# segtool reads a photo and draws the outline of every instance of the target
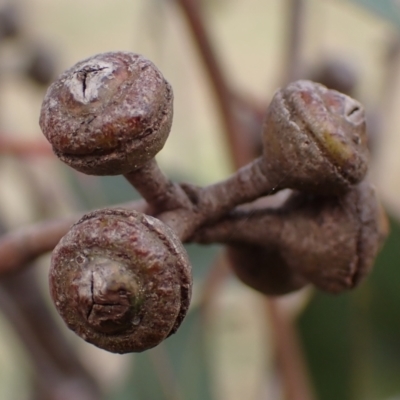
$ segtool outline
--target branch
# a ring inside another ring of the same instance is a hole
[[[70,228],[83,214],[41,222],[25,227],[2,236],[0,240],[0,275],[21,270],[38,257],[50,251],[52,251],[62,237],[67,233]],[[147,206],[143,201],[138,201],[119,205],[114,207],[129,208],[142,212],[146,210]]]
[[[230,91],[224,77],[213,50],[211,44],[198,8],[198,3],[194,0],[176,0],[182,7],[191,30],[194,41],[196,43],[213,87],[215,96],[218,102],[228,144],[235,166],[239,167],[252,158],[251,150],[246,142],[242,148],[244,134],[241,138],[235,127],[235,120],[232,114],[232,107],[229,100]],[[276,337],[278,349],[284,349],[286,345],[295,349],[298,347],[294,331],[292,335],[287,335],[280,337]],[[287,353],[281,353],[283,358],[289,362],[282,364],[282,375],[286,378],[285,368],[297,367],[297,363],[291,364],[290,355],[286,358]],[[272,324],[278,324],[282,317],[280,312],[277,309],[274,316],[270,315]],[[203,296],[205,304],[211,301],[215,291],[211,291]],[[292,69],[297,63],[297,56],[290,61]],[[296,33],[297,35],[297,29],[298,25],[291,31],[293,40]],[[293,69],[287,73],[287,78],[295,73]],[[288,322],[285,327],[289,330],[293,329]],[[298,48],[297,44],[292,40],[292,44]],[[285,386],[290,385],[285,379]],[[298,17],[300,13],[295,13],[294,15]],[[270,304],[268,299],[265,304]]]
[[[180,6],[187,21],[193,40],[197,47],[206,72],[207,72],[214,95],[220,113],[226,140],[232,159],[233,164],[237,168],[244,165],[252,159],[250,144],[247,139],[246,132],[241,125],[235,115],[232,100],[234,94],[225,77],[227,76],[222,69],[214,48],[210,39],[210,35],[205,24],[202,11],[197,0],[175,0]]]
[[[285,75],[282,83],[287,84],[300,78],[301,72],[301,45],[303,41],[303,34],[305,18],[304,19],[305,9],[305,4],[304,0],[287,0],[286,4],[288,16],[287,28],[286,59],[286,66]]]
[[[32,362],[37,388],[41,396],[50,399],[59,399],[57,393],[67,390],[76,392],[76,397],[94,400],[101,397],[100,389],[93,378],[79,360],[49,310],[45,300],[41,292],[33,269],[28,269],[22,274],[18,274],[2,279],[0,283],[0,296],[2,310],[6,315],[27,349]]]
[[[53,157],[54,155],[50,146],[49,143],[43,140],[32,140],[28,141],[24,140],[17,140],[9,138],[10,135],[6,135],[0,134],[0,154],[5,155],[11,155],[19,157],[42,157],[44,156]]]
[[[266,308],[268,312],[271,323],[276,350],[276,355],[284,383],[284,389],[286,393],[286,399],[291,400],[312,400],[315,398],[312,391],[302,350],[295,330],[293,325],[281,308],[278,300],[271,298],[266,303]]]

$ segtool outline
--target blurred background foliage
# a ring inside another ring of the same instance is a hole
[[[45,88],[56,75],[80,59],[108,50],[127,50],[142,53],[155,62],[173,86],[175,95],[175,115],[172,135],[158,159],[163,169],[174,179],[206,184],[225,177],[233,168],[210,87],[179,7],[174,0],[1,0],[0,6],[0,211],[3,230],[28,225],[34,221],[130,200],[137,195],[121,177],[101,178],[84,176],[68,169],[51,155],[42,138],[37,121]],[[373,147],[373,163],[370,174],[390,215],[391,233],[369,279],[352,293],[334,296],[308,290],[281,299],[283,309],[296,323],[317,400],[355,400],[400,399],[400,273],[398,267],[400,256],[400,165],[399,150],[400,64],[400,5],[398,1],[356,0],[303,1],[303,23],[298,43],[299,53],[297,77],[319,76],[326,66],[333,66],[342,82],[349,78],[352,94],[366,105],[370,116],[370,131]],[[214,263],[223,263],[219,246],[205,247],[190,245],[188,249],[194,272],[194,300],[189,314],[178,333],[153,350],[137,355],[111,355],[86,344],[64,329],[58,317],[54,317],[65,338],[106,399],[167,400],[285,399],[275,365],[271,323],[262,297],[244,286],[232,276],[210,276]],[[265,109],[273,93],[286,79],[292,0],[198,0],[206,15],[207,25],[220,61],[232,86],[250,103]],[[55,380],[38,379],[38,354],[30,336],[24,338],[23,311],[17,312],[9,285],[0,287],[0,306],[3,311],[0,323],[0,399],[21,400],[79,398],[70,396],[79,385],[73,372],[68,385],[57,385]],[[47,276],[48,256],[44,256],[32,269],[38,278],[38,288],[48,304]],[[204,301],[209,285],[217,285],[211,306]],[[56,393],[41,386],[64,387]]]

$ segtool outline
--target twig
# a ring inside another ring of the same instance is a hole
[[[274,336],[276,351],[276,356],[279,363],[281,375],[283,379],[283,385],[287,395],[287,400],[311,400],[315,397],[311,393],[304,357],[300,349],[297,333],[293,325],[279,308],[279,300],[271,298],[267,298],[265,302]],[[284,78],[285,84],[299,77],[300,71],[302,34],[304,17],[304,0],[288,0],[287,2],[290,24],[288,31],[288,38],[286,62],[286,75]]]
[[[179,208],[191,209],[192,205],[187,195],[182,189],[180,185],[170,180],[160,169],[155,159],[154,158],[139,169],[131,172],[124,175],[130,184],[131,183],[147,202],[151,208],[153,212],[159,212],[173,210]]]
[[[51,147],[46,141],[42,140],[32,140],[28,141],[22,140],[17,140],[8,138],[7,135],[0,135],[0,154],[5,155],[11,155],[19,157],[42,157],[46,156],[53,157],[54,155],[52,151]]]
[[[70,390],[75,392],[77,397],[94,400],[100,397],[100,391],[93,378],[84,367],[71,349],[69,344],[60,328],[49,311],[40,289],[33,269],[27,269],[24,273],[11,276],[0,281],[0,294],[2,309],[5,313],[27,348],[32,362],[35,366],[34,370],[38,388],[42,398],[55,399],[59,398],[56,393],[63,391],[70,385]]]
[[[183,189],[186,191],[193,204],[192,208],[185,207],[178,209],[174,209],[155,215],[162,221],[174,229],[178,236],[183,241],[187,241],[199,227],[205,223],[215,220],[222,216],[238,205],[252,201],[263,195],[271,194],[276,190],[283,188],[276,186],[268,179],[264,169],[264,165],[263,158],[261,157],[242,167],[228,178],[220,182],[201,188],[196,187],[188,184],[182,184]]]
[[[258,163],[254,162],[238,171],[235,175],[225,181],[199,189],[189,185],[182,186],[198,206],[194,208],[178,208],[154,214],[161,220],[172,227],[182,241],[187,241],[196,229],[206,221],[215,220],[227,212],[233,207],[243,202],[255,199],[260,194],[260,189],[267,180],[259,170]],[[69,228],[76,220],[75,216],[57,220],[47,221],[18,230],[4,236],[0,241],[0,274],[18,270],[37,257],[53,249],[63,235],[67,232]],[[120,207],[133,208],[137,210],[151,212],[144,201],[124,204]],[[182,189],[179,185],[175,185],[171,183],[172,187]]]
[[[238,176],[243,178],[232,192],[227,189],[234,188],[232,181],[239,178],[232,177],[223,182],[197,190],[196,188],[185,185],[186,191],[192,190],[191,196],[199,195],[202,202],[197,209],[178,208],[155,215],[176,230],[177,235],[185,242],[198,227],[207,220],[216,219],[225,213],[231,208],[244,201],[249,201],[258,195],[250,188],[262,187],[261,183],[257,186],[259,173],[248,179],[249,172],[254,170],[250,167],[245,167]],[[4,236],[0,241],[0,274],[16,271],[39,256],[53,249],[60,239],[68,230],[71,225],[76,221],[77,217],[73,216],[56,220],[42,222],[13,232]],[[120,207],[135,209],[139,211],[149,211],[145,201],[124,204]]]
[[[80,218],[82,214],[73,216],[41,222],[14,231],[3,236],[0,240],[0,275],[21,270],[26,267],[28,263],[34,260],[38,257],[54,249],[59,241],[67,232],[71,226]],[[115,206],[116,207],[129,208],[144,212],[148,206],[142,201],[137,201]]]
[[[301,70],[301,46],[303,39],[305,4],[304,0],[287,0],[286,4],[288,16],[287,31],[288,37],[286,47],[286,68],[283,83],[286,84],[300,78]]]
[[[29,268],[21,272],[2,277],[0,281],[0,290],[6,299],[1,305],[2,309],[7,315],[14,328],[24,344],[33,365],[33,376],[32,389],[35,393],[34,398],[53,400],[58,400],[61,396],[74,397],[90,400],[98,399],[102,394],[99,386],[79,358],[69,342],[65,338],[64,333],[51,312],[39,286],[35,269]],[[22,159],[21,170],[31,190],[33,201],[38,217],[44,217],[48,215],[49,202],[44,200],[43,190],[37,185],[36,179]]]
[[[250,159],[251,150],[247,144],[243,143],[245,135],[239,132],[235,125],[235,120],[232,114],[232,108],[229,97],[230,90],[219,65],[202,20],[198,4],[195,0],[175,0],[181,5],[191,29],[193,38],[196,43],[202,57],[203,63],[209,75],[220,110],[225,130],[225,134],[235,167],[241,166]],[[275,311],[273,317],[271,314],[271,322],[279,326],[288,331],[292,330],[291,334],[276,337],[278,351],[282,360],[286,360],[282,364],[282,375],[285,379],[285,385],[291,385],[290,381],[286,380],[290,374],[284,372],[287,369],[293,370],[296,368],[302,368],[298,377],[301,377],[304,366],[300,363],[291,363],[290,355],[283,351],[287,347],[297,350],[298,346],[295,333],[289,322],[284,325],[279,323],[282,317],[279,309],[274,309],[274,305],[271,305],[271,312]],[[300,29],[300,20],[301,16],[299,11],[293,10],[294,25],[293,26],[291,41],[289,52],[295,48],[299,49],[295,36]],[[293,59],[289,60],[291,70],[287,72],[287,79],[295,75],[298,64],[298,53],[295,53]],[[300,390],[308,385],[302,384],[300,379],[294,383],[299,385]],[[212,301],[215,291],[208,293],[208,302]],[[294,0],[300,8],[302,0]],[[268,298],[265,303],[269,304]],[[298,352],[300,360],[300,352]]]
[[[164,343],[162,343],[153,349],[149,353],[149,357],[159,381],[164,395],[166,400],[184,400],[179,386],[177,382],[177,378],[174,371],[173,367],[171,363],[170,357]]]
[[[76,220],[75,217],[69,217],[56,220],[58,219],[38,223],[20,229],[4,235],[1,239],[0,250],[1,259],[0,268],[0,273],[3,274],[11,272],[16,272],[25,267],[31,261],[35,259],[39,256],[53,249],[59,240]]]
[[[211,42],[209,33],[206,28],[202,11],[197,0],[175,0],[180,6],[186,19],[192,35],[193,40],[197,46],[202,61],[205,69],[209,77],[211,85],[220,113],[226,140],[232,159],[233,165],[237,168],[244,165],[250,160],[249,155],[251,153],[250,146],[243,128],[240,124],[234,113],[232,99],[233,92],[226,79],[227,74],[223,72],[219,61]]]
[[[68,217],[44,221],[24,227],[3,235],[0,239],[0,275],[18,271],[26,266],[26,264],[34,260],[38,257],[54,249],[58,242],[67,232],[70,228],[83,214],[79,214]],[[142,212],[149,212],[147,203],[140,199],[139,201],[131,202],[113,206],[113,208],[120,208],[133,209]],[[157,216],[168,220],[172,224],[173,220],[177,226],[182,217],[182,209],[176,209],[169,212],[164,212]],[[192,211],[183,209],[187,214],[187,226],[198,225],[197,221],[190,219],[195,217]],[[220,207],[217,203],[211,211],[211,215],[220,216],[221,212],[217,213],[216,211],[221,211]],[[182,233],[178,231],[178,235],[185,241],[189,238],[182,238]],[[226,205],[223,200],[222,205]],[[184,220],[181,225],[185,225]]]
[[[284,384],[284,388],[287,400],[310,400],[314,399],[311,388],[303,355],[300,344],[298,340],[297,334],[291,322],[281,309],[278,300],[271,298],[265,303],[269,316],[273,333],[277,360],[279,365]]]

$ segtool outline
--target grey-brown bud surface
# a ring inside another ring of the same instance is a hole
[[[266,209],[248,208],[243,210],[237,209],[213,225],[206,226],[196,233],[194,240],[203,243],[218,242],[228,244],[234,248],[236,256],[243,251],[242,260],[234,261],[233,268],[238,271],[239,278],[250,286],[262,292],[273,294],[274,289],[281,292],[290,291],[297,284],[299,276],[325,291],[335,293],[355,288],[370,271],[387,232],[384,213],[372,187],[368,182],[363,182],[340,196],[319,196],[296,192],[279,208]],[[253,249],[253,253],[246,265],[246,258]],[[270,279],[265,284],[261,283],[263,279]],[[256,263],[257,257],[260,262]]]
[[[173,95],[172,88],[152,62],[138,54],[125,52],[110,52],[93,56],[80,62],[62,74],[49,88],[43,101],[39,123],[44,134],[51,144],[56,155],[63,161],[75,169],[84,173],[94,175],[115,175],[124,174],[139,168],[154,157],[163,147],[171,129],[173,113]]]
[[[368,274],[372,269],[375,259],[387,232],[383,222],[384,218],[382,209],[373,187],[368,182],[363,182],[341,197],[315,197],[300,193],[293,196],[287,205],[288,211],[285,213],[281,235],[281,254],[292,270],[300,273],[319,288],[325,291],[336,293],[356,287]]]
[[[288,264],[283,258],[279,250],[274,246],[262,246],[247,244],[236,244],[227,247],[230,264],[235,274],[244,284],[265,295],[276,296],[287,294],[300,289],[309,283],[306,279],[289,268]]]
[[[155,218],[133,211],[118,209],[104,209],[87,214],[63,237],[53,252],[49,278],[52,298],[66,325],[86,341],[106,350],[117,353],[140,352],[155,346],[177,330],[188,310],[191,294],[191,269],[185,249],[172,230]]]
[[[362,105],[355,100],[334,90],[329,90],[325,86],[309,81],[300,80],[290,84],[276,93],[269,107],[264,124],[263,137],[265,160],[268,177],[276,186],[285,187],[314,193],[327,194],[333,194],[342,193],[361,181],[367,172],[369,155],[367,145],[367,141],[364,110]]]

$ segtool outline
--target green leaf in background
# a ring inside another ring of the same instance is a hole
[[[391,223],[391,233],[378,257],[372,275],[355,291],[343,295],[333,296],[317,292],[298,322],[299,331],[303,344],[318,399],[329,400],[339,399],[344,400],[368,400],[387,399],[400,394],[400,242],[400,225],[392,218]]]
[[[396,0],[352,0],[352,2],[359,4],[367,8],[385,18],[400,27],[400,3]]]
[[[317,393],[317,399],[330,400],[350,400],[351,377],[350,379],[351,355],[350,322],[351,317],[350,308],[350,299],[348,295],[343,295],[338,297],[330,296],[319,292],[314,295],[312,300],[300,319],[298,326],[309,367],[312,381]]]
[[[373,330],[373,337],[374,363],[378,394],[380,398],[384,398],[400,394],[400,281],[400,225],[395,219],[391,219],[390,224],[391,233],[386,242],[384,247],[377,260],[375,268],[370,281],[371,289],[369,307],[368,306],[370,322]]]

